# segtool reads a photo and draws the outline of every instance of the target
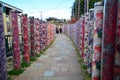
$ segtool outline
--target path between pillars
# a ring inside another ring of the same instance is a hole
[[[54,42],[51,46],[45,53],[45,55],[43,55],[35,62],[28,68],[27,69],[25,72],[15,79],[18,80],[83,80],[82,75],[80,70],[80,66],[78,62],[77,55],[76,57],[76,52],[74,46],[73,47],[72,43],[69,38],[68,39],[65,35],[61,34],[58,34],[56,37],[56,38]]]

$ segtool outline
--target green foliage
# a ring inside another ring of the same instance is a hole
[[[87,69],[87,66],[84,64],[83,63],[81,67],[84,69]]]
[[[36,61],[37,59],[35,57],[31,56],[30,59],[30,61]]]
[[[40,57],[42,55],[38,53],[37,52],[36,57]]]
[[[24,69],[20,68],[21,69],[15,69],[8,71],[8,74],[11,75],[15,75],[16,76],[24,72]]]
[[[23,68],[29,67],[31,63],[23,62],[21,64],[22,69]]]
[[[8,75],[8,76],[7,80],[13,80],[11,76]]]
[[[39,52],[41,53],[39,54],[44,54],[44,50],[43,50]]]
[[[92,8],[94,8],[94,3],[96,2],[103,1],[101,0],[89,0],[89,9]]]
[[[84,14],[84,0],[80,0],[80,14]]]
[[[74,16],[74,17],[78,18],[78,9],[79,1],[80,1],[80,13],[79,11],[80,15],[83,15],[84,13],[84,8],[85,0],[79,0],[75,0],[74,5],[73,3]],[[96,2],[103,1],[101,0],[89,0],[89,9],[94,8],[94,3]]]
[[[83,63],[83,59],[82,58],[78,56],[78,61],[81,63]]]

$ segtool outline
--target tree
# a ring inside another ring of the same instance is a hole
[[[84,4],[85,6],[84,0],[75,0],[74,4],[73,2],[72,13],[72,17],[77,18],[79,18],[79,13],[81,14],[80,15],[84,14]],[[92,8],[94,8],[94,3],[99,1],[103,1],[101,0],[89,0],[89,9]],[[81,7],[78,8],[79,5]],[[79,3],[80,1],[80,5]],[[79,10],[77,9],[81,9]],[[77,11],[81,11],[79,12]]]
[[[80,0],[80,15],[83,14],[84,14],[84,0]]]
[[[89,9],[92,8],[94,8],[94,3],[96,2],[103,1],[101,0],[89,0]]]

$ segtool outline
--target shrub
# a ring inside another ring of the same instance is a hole
[[[18,75],[24,72],[24,69],[20,68],[21,69],[15,69],[8,71],[8,74],[11,75]]]

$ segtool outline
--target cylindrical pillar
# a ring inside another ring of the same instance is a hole
[[[30,61],[29,57],[30,55],[29,48],[29,44],[27,43],[29,43],[28,30],[28,25],[27,14],[23,14],[22,17],[22,21],[23,33],[24,47],[24,55],[23,53],[24,57],[23,57],[25,62],[29,62]]]
[[[47,43],[47,47],[49,45],[50,41],[50,24],[48,22],[47,27],[47,40],[48,38]]]
[[[31,55],[34,56],[35,56],[35,38],[34,25],[34,17],[30,17],[30,28],[31,40]]]
[[[90,9],[89,12],[89,24],[88,37],[88,50],[89,48],[88,55],[88,62],[87,69],[88,73],[91,73],[92,71],[92,61],[93,47],[93,35],[94,21],[94,9]]]
[[[76,46],[78,50],[79,47],[79,19],[76,23]]]
[[[95,18],[94,22],[94,26],[93,41],[93,50],[92,65],[92,80],[100,80],[100,72],[101,68],[100,70],[101,64],[101,55],[102,41],[102,36],[103,22],[103,2],[96,2],[94,5],[94,18]]]
[[[113,72],[114,68],[114,63],[115,47],[115,42],[116,38],[115,40],[116,35],[117,17],[117,10],[118,0],[104,0],[105,4],[104,9],[104,20],[103,24],[104,22],[103,27],[103,35],[102,50],[102,56],[101,60],[102,58],[101,71],[102,69],[101,78],[103,80],[113,80],[113,76],[114,72],[113,74],[114,70]]]
[[[80,34],[79,40],[80,44],[79,42],[79,51],[81,56],[82,54],[82,16],[79,21],[80,25],[79,23],[79,36]]]
[[[81,17],[78,21],[78,31],[77,29],[78,33],[78,49],[80,53],[81,54],[80,50],[81,51],[80,49],[81,45],[80,40],[81,42],[80,36],[81,38],[81,24],[80,26],[81,22]]]
[[[84,60],[84,34],[85,30],[84,32],[85,28],[84,30],[85,26],[84,28],[85,19],[86,18],[82,17],[82,57]]]
[[[116,42],[115,49],[116,47],[115,52],[115,58],[114,65],[115,63],[114,68],[114,80],[119,80],[120,78],[120,0],[119,0],[118,4],[118,8],[117,11],[118,9],[117,14],[117,25],[116,38]]]
[[[35,25],[36,29],[35,27],[36,31],[36,51],[38,55],[40,52],[40,46],[39,42],[40,40],[39,29],[40,25],[38,17],[36,20],[35,18]]]
[[[7,72],[6,59],[6,53],[5,40],[4,29],[3,16],[2,11],[3,13],[2,9],[2,5],[0,3],[0,80],[7,80]]]
[[[87,66],[88,62],[88,54],[89,56],[88,51],[88,37],[89,25],[89,13],[85,13],[85,26],[84,39],[84,61]]]
[[[42,50],[42,21],[40,21],[39,31],[40,37],[40,42],[39,40],[40,44],[39,42],[40,46],[40,50]]]
[[[47,23],[45,23],[45,33],[44,31],[45,39],[45,49],[47,46]]]
[[[11,11],[11,18],[12,22],[11,20],[12,24],[12,30],[13,42],[13,46],[14,60],[14,67],[15,69],[19,69],[21,65],[19,64],[21,64],[20,61],[20,50],[19,37],[18,24],[18,12],[16,11]]]
[[[45,47],[45,23],[42,23],[42,51]]]
[[[31,57],[31,31],[30,20],[30,16],[28,19],[28,38],[29,44],[28,42],[29,50],[29,54]]]

